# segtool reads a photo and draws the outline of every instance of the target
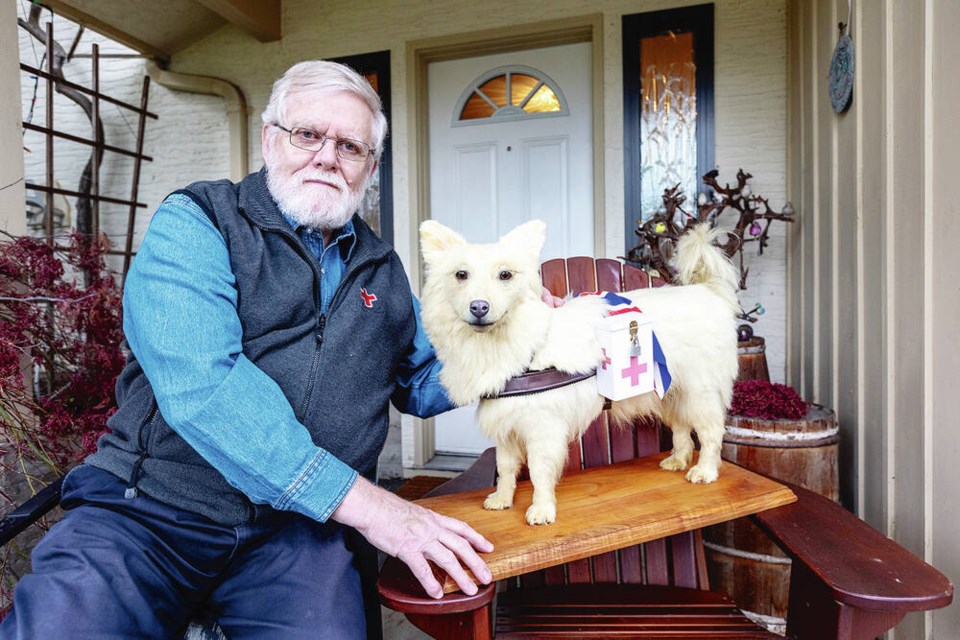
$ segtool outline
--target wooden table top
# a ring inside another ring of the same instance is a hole
[[[797,497],[787,487],[728,462],[721,465],[719,478],[715,483],[695,485],[685,481],[683,473],[660,470],[657,463],[668,454],[663,454],[566,474],[557,487],[558,512],[556,523],[532,527],[525,522],[524,515],[532,500],[532,486],[529,481],[518,483],[513,509],[501,511],[483,510],[482,503],[490,488],[418,500],[418,504],[468,523],[495,545],[493,553],[481,554],[496,580],[502,579],[737,518],[793,502]],[[444,581],[444,592],[457,591],[459,587],[449,578]]]

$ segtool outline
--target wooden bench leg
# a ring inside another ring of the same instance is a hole
[[[788,618],[787,623],[787,637],[798,640],[821,640],[827,638],[836,638],[840,640],[871,640],[893,627],[905,616],[905,612],[866,610],[836,602],[829,590],[813,573],[799,562],[794,562],[791,570]]]
[[[492,622],[490,605],[471,611],[438,615],[431,615],[408,613],[406,615],[409,621],[417,627],[437,639],[450,640],[492,640]]]

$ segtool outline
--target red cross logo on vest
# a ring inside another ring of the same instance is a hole
[[[608,356],[605,348],[602,348],[604,358],[601,363],[602,369],[607,370],[607,365],[612,363],[612,359]]]
[[[373,303],[378,299],[376,295],[368,293],[365,288],[361,288],[361,295],[363,299],[365,307],[369,308],[373,308]]]
[[[373,303],[377,301],[377,296],[371,293],[367,293],[367,290],[360,286],[360,297],[363,298],[363,306],[367,307],[368,309],[373,307]]]

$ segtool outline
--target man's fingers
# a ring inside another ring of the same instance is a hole
[[[426,593],[431,597],[438,599],[444,597],[442,586],[437,580],[429,564],[423,554],[417,553],[399,555],[398,558],[406,564],[410,568],[411,572],[423,587]]]
[[[429,558],[438,566],[447,573],[464,593],[468,595],[473,595],[477,593],[478,588],[474,581],[469,577],[456,556],[451,550],[439,542],[436,542],[428,547],[425,551]]]
[[[465,522],[445,516],[440,516],[443,520],[444,526],[455,534],[466,539],[477,551],[484,552],[491,552],[493,549],[493,544],[482,535]]]
[[[542,301],[550,307],[555,308],[563,306],[566,302],[564,298],[555,296],[545,287],[542,288],[541,297]]]
[[[452,551],[459,558],[459,562],[467,567],[482,584],[489,584],[492,579],[491,573],[485,562],[479,556],[471,545],[465,538],[453,533],[441,535],[440,542]]]

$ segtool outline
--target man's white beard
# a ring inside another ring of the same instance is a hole
[[[267,183],[269,191],[280,207],[282,211],[302,225],[322,230],[332,230],[344,226],[360,206],[369,180],[364,179],[360,189],[353,191],[340,174],[327,172],[303,170],[286,179],[270,171],[268,166],[267,173]],[[337,185],[339,190],[323,187],[303,185],[303,181],[308,178],[318,178]]]

